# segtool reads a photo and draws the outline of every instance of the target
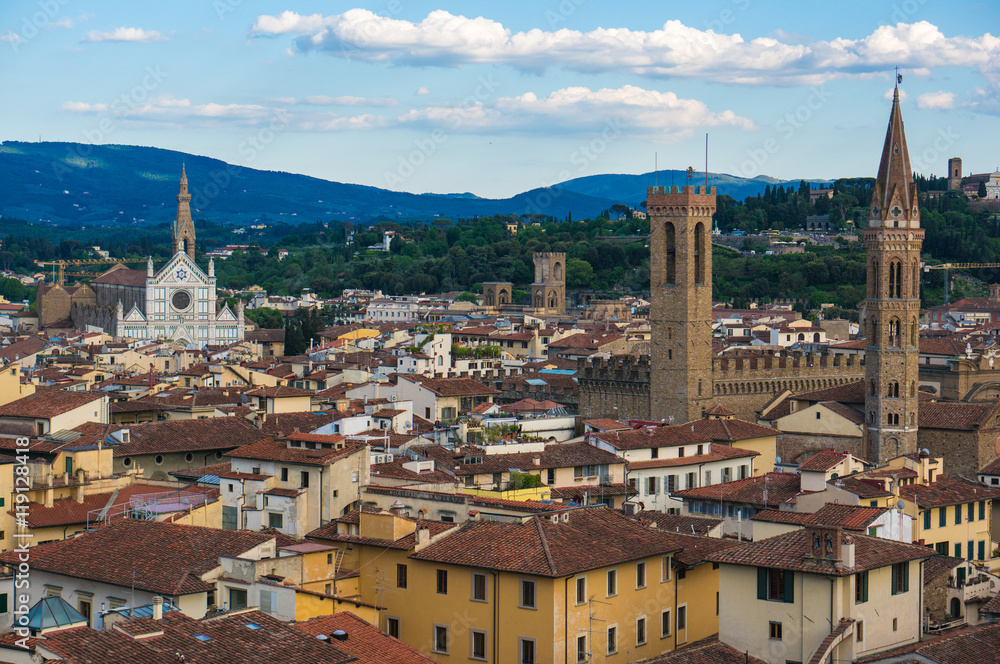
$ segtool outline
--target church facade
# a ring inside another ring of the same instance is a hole
[[[90,326],[100,327],[118,339],[133,340],[147,340],[168,339],[198,346],[232,344],[245,338],[245,322],[242,307],[238,306],[234,313],[228,306],[218,307],[214,262],[210,259],[207,273],[195,263],[195,231],[191,214],[186,171],[182,169],[177,213],[173,233],[173,257],[156,272],[150,258],[146,270],[133,270],[118,264],[90,283],[96,294],[97,305],[77,307],[73,311],[74,324],[79,328]]]

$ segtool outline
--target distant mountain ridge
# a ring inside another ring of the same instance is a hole
[[[593,175],[572,179],[547,189],[533,189],[505,199],[485,199],[470,193],[412,194],[363,185],[339,183],[304,175],[255,169],[229,164],[217,159],[153,147],[47,142],[5,141],[0,146],[0,215],[60,225],[151,225],[172,221],[176,207],[175,199],[181,164],[186,165],[195,216],[223,224],[248,224],[254,222],[282,222],[292,224],[321,221],[365,221],[382,218],[402,220],[467,217],[478,215],[539,213],[562,219],[571,213],[577,219],[592,217],[619,202],[634,207],[644,200],[647,185],[687,182],[684,171],[661,171],[657,173]],[[785,182],[763,177],[748,179],[722,174],[709,174],[709,184],[718,187],[718,191],[740,199],[762,192],[766,185]]]

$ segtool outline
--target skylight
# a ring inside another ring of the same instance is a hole
[[[246,626],[249,629],[254,630],[258,630],[262,628],[258,625],[254,623],[247,623]]]
[[[202,641],[207,642],[211,640],[212,639],[208,636],[203,634],[195,634],[194,637]]]

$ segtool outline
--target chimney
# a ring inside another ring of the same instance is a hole
[[[418,528],[416,531],[416,545],[419,546],[429,543],[430,539],[430,533],[428,528],[424,527],[425,528]]]
[[[397,499],[390,507],[389,511],[394,515],[399,517],[404,516],[405,506],[402,502]]]
[[[853,568],[855,565],[855,543],[854,538],[849,535],[844,535],[842,540],[841,553],[842,565],[849,568]]]
[[[163,602],[164,600],[162,596],[153,596],[153,620],[158,621],[162,619],[163,615]]]

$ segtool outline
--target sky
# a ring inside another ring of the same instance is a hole
[[[7,93],[0,114],[0,140],[63,141],[154,146],[218,158],[239,165],[411,192],[470,193],[495,199],[589,174],[650,172],[654,167],[704,170],[707,133],[709,171],[748,177],[825,179],[875,176],[884,137],[897,66],[913,171],[943,176],[949,157],[962,157],[965,174],[993,171],[1000,162],[1000,3],[932,0],[796,3],[761,0],[644,1],[570,0],[427,2],[384,0],[369,3],[303,0],[4,0],[0,5],[0,82]]]

